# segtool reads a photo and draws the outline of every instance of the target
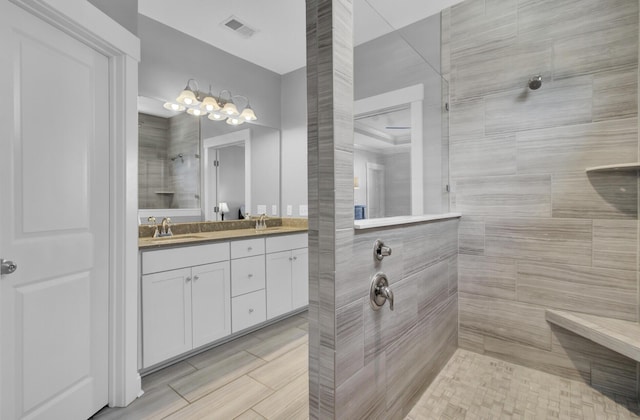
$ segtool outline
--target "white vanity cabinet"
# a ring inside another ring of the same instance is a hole
[[[253,239],[236,241],[231,242],[232,302],[232,333],[237,332],[266,321],[265,282],[265,239],[261,237]]]
[[[229,243],[222,243],[143,252],[142,257],[142,364],[145,368],[231,334],[231,317]]]
[[[290,235],[266,238],[266,294],[267,318],[270,319],[307,305],[308,301],[308,238],[307,234]]]

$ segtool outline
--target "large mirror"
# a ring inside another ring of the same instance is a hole
[[[448,84],[441,74],[440,51],[440,18],[436,15],[416,22],[397,31],[378,15],[379,24],[360,33],[356,32],[356,45],[354,52],[354,199],[356,228],[360,219],[376,219],[401,216],[416,216],[449,212],[448,185]],[[355,14],[356,27],[361,16]],[[424,39],[434,40],[425,44]]]
[[[242,218],[249,214],[279,215],[280,193],[279,167],[280,163],[280,133],[277,129],[249,124],[234,126],[181,112],[170,111],[163,107],[163,101],[140,96],[138,100],[139,122],[139,213],[143,222],[149,216],[163,217],[170,216],[175,221],[200,221],[233,220]]]

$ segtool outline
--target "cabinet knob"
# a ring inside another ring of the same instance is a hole
[[[293,258],[291,257],[289,257],[289,261],[293,261]]]
[[[294,256],[293,259],[295,262],[297,260],[297,256]]]
[[[186,277],[186,281],[188,282],[191,281],[192,277],[191,279],[191,276],[187,276],[189,277]]]
[[[254,309],[250,308],[248,312],[250,313],[250,314],[254,312]]]
[[[196,274],[193,278],[193,280],[198,280],[199,278],[198,274],[197,276]]]
[[[248,251],[252,251],[253,248],[251,246],[247,248]]]
[[[248,274],[248,277],[251,278],[253,277],[253,274]]]

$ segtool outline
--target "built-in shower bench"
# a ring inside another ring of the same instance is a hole
[[[639,323],[573,312],[546,309],[546,321],[552,323],[619,353],[636,361],[640,362],[640,325]]]

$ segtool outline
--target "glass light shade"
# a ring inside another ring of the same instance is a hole
[[[173,111],[183,111],[186,109],[183,105],[170,102],[165,102],[163,106],[165,109]]]
[[[250,106],[247,106],[242,112],[240,115],[240,118],[246,121],[253,121],[257,120],[257,118],[253,110]]]
[[[187,108],[187,113],[194,116],[201,116],[206,114],[206,112],[198,108],[189,108],[188,110]]]
[[[239,115],[239,113],[236,106],[235,105],[232,101],[230,101],[226,103],[222,109],[222,113],[228,116],[232,116],[235,117]]]
[[[240,125],[244,123],[244,121],[238,117],[229,117],[226,121],[227,124],[235,126]]]
[[[230,211],[230,210],[227,203],[225,202],[220,202],[219,204],[219,208],[221,213],[229,213]]]
[[[191,90],[187,88],[187,89],[183,90],[176,100],[178,103],[186,105],[195,105],[199,104],[199,102],[194,92]]]
[[[203,99],[203,100],[200,106],[205,112],[210,112],[218,110],[220,110],[220,107],[218,103],[213,97],[209,96],[208,96]]]
[[[221,121],[228,117],[224,115],[219,111],[212,111],[208,116],[209,119],[215,121]]]

